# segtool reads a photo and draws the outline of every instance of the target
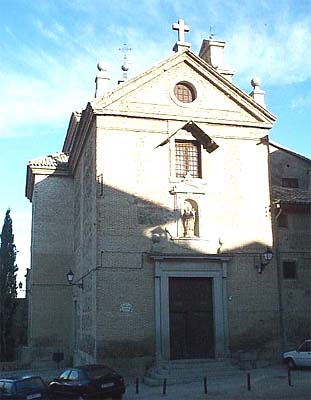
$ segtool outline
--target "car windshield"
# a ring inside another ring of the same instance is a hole
[[[303,352],[309,352],[311,348],[311,342],[307,341],[303,342],[305,343],[302,343],[298,349],[298,351]]]
[[[103,366],[99,367],[90,369],[87,369],[87,373],[90,378],[93,379],[99,379],[108,375],[110,375],[114,372],[111,369],[105,366]]]
[[[44,383],[43,382],[40,378],[29,378],[27,379],[21,380],[16,382],[16,387],[17,393],[18,393],[30,390],[39,389],[44,389],[45,387]]]

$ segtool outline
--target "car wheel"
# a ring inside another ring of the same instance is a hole
[[[294,360],[292,358],[288,358],[287,360],[286,358],[286,363],[289,369],[294,369],[296,368],[296,364]]]

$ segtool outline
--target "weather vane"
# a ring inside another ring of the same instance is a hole
[[[214,26],[210,26],[209,32],[210,31],[209,39],[213,39],[214,37],[215,35],[216,37],[216,33],[213,32],[213,31],[215,27]]]
[[[127,44],[125,43],[122,48],[118,48],[120,49],[118,50],[123,52],[123,63],[121,67],[121,68],[123,72],[123,80],[124,82],[127,78],[127,72],[129,69],[127,57],[127,53],[132,50],[131,48],[127,47]]]

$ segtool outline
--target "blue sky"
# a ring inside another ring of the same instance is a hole
[[[33,158],[61,151],[71,111],[79,111],[94,97],[96,66],[99,61],[106,61],[112,89],[123,74],[121,69],[123,54],[120,50],[125,42],[132,49],[128,54],[130,69],[127,75],[131,77],[171,55],[177,35],[170,27],[182,17],[191,30],[185,35],[193,52],[198,54],[203,39],[207,39],[211,32],[215,34],[215,38],[226,41],[225,60],[236,72],[233,82],[247,93],[251,91],[250,79],[259,75],[266,94],[267,108],[279,118],[271,132],[271,139],[306,156],[311,158],[311,137],[309,125],[311,106],[311,0],[238,0],[162,0],[119,0],[115,2],[104,0],[0,0],[0,181],[1,185],[0,206],[0,225],[4,218],[6,209],[11,208],[15,241],[18,251],[19,280],[22,280],[26,268],[30,266],[30,233],[31,205],[24,195],[27,162]]]

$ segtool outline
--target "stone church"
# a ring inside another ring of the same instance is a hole
[[[237,357],[240,352],[255,351],[258,358],[279,358],[282,348],[309,334],[311,307],[310,233],[310,201],[309,180],[310,160],[270,141],[269,132],[277,118],[265,107],[265,94],[258,78],[253,79],[249,95],[233,84],[234,71],[224,62],[224,42],[211,38],[203,41],[199,55],[194,54],[185,38],[188,27],[180,20],[172,26],[178,33],[178,39],[169,58],[133,78],[122,81],[112,90],[107,90],[108,74],[103,64],[98,65],[95,97],[83,110],[72,114],[61,152],[31,160],[27,166],[26,195],[32,204],[32,228],[31,267],[28,284],[29,314],[29,346],[33,362],[48,362],[57,353],[63,354],[65,363],[107,362],[112,365],[140,369],[177,360],[195,359],[218,360]]]

